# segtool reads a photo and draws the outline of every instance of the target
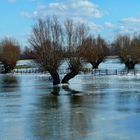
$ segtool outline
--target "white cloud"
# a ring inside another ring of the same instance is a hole
[[[91,1],[89,0],[67,0],[62,2],[58,0],[54,2],[51,2],[47,5],[43,4],[39,4],[37,7],[32,13],[24,11],[23,12],[22,11],[20,15],[27,18],[46,18],[44,17],[55,15],[59,17],[60,19],[65,20],[66,18],[70,18],[74,20],[75,22],[79,22],[87,24],[93,32],[97,33],[101,31],[103,29],[102,26],[95,24],[94,21],[96,19],[100,19],[104,15],[103,13],[98,6]]]
[[[139,24],[140,22],[140,18],[132,17],[128,18],[125,18],[121,20],[122,23],[129,24]]]
[[[131,35],[137,33],[139,33],[140,31],[140,17],[130,17],[126,18],[123,18],[120,22],[118,28],[117,27],[116,32],[118,32],[124,34],[125,33],[126,34],[130,34]]]
[[[115,25],[110,22],[105,22],[105,26],[103,27],[110,29],[116,28],[115,27]]]
[[[68,0],[64,2],[52,2],[47,5],[39,5],[35,11],[29,14],[33,17],[43,17],[43,18],[47,16],[48,15],[56,15],[62,17],[72,17],[76,18],[74,17],[91,18],[100,18],[104,15],[103,14],[97,5],[96,5],[92,2],[88,0]]]
[[[89,26],[92,31],[94,34],[98,34],[103,30],[103,26],[95,24],[96,23],[90,23]]]
[[[137,33],[139,33],[140,31],[140,25],[136,25],[126,24],[128,25],[124,24],[119,24],[121,25],[117,25],[117,27],[114,31],[116,32],[114,33],[121,34],[127,34],[131,35]]]

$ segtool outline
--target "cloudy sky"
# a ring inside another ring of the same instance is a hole
[[[34,23],[36,18],[40,17],[44,18],[48,15],[56,15],[62,19],[67,18],[72,18],[76,21],[79,21],[88,24],[92,32],[96,35],[100,34],[109,41],[113,39],[116,34],[135,34],[140,32],[140,0],[0,0],[0,40],[4,37],[13,37],[17,39],[21,42],[23,46],[27,45],[27,39],[31,31],[31,29]]]

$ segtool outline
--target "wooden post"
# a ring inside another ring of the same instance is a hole
[[[106,68],[105,72],[106,70],[106,75],[108,75],[108,70]]]
[[[129,72],[129,67],[127,70],[127,75]]]
[[[94,71],[94,77],[96,74],[96,68]]]
[[[91,71],[93,75],[93,68]]]
[[[117,68],[115,71],[116,75],[119,74],[117,72]]]
[[[134,68],[134,75],[136,75],[136,72]]]

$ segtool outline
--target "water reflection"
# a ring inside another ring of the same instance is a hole
[[[68,86],[70,85],[62,85],[62,87],[59,86],[53,87],[52,88],[51,94],[54,95],[59,96],[63,94],[64,95],[72,95],[79,94],[83,93],[77,90],[73,89],[72,89]],[[64,92],[62,92],[63,89]]]
[[[51,93],[52,94],[58,96],[60,91],[60,87],[59,86],[57,87],[53,87],[53,89]]]
[[[34,112],[30,112],[27,117],[28,118],[28,122],[30,122],[30,124],[31,125],[27,126],[30,133],[29,136],[33,136],[34,138],[38,136],[39,136],[40,139],[52,139],[54,135],[54,137],[60,136],[59,135],[60,133],[64,131],[65,130],[61,130],[64,128],[63,125],[66,124],[62,122],[64,117],[65,117],[64,112],[63,107],[59,98],[61,96],[56,96],[59,95],[59,88],[57,89],[55,88],[48,96],[48,94],[41,97],[40,98],[36,104]]]
[[[21,99],[20,101],[21,95],[19,94],[20,84],[18,78],[13,75],[0,75],[0,139],[10,139],[12,135],[13,136],[16,136],[15,131],[17,131],[17,134],[20,130],[20,123],[18,123],[18,120],[21,119],[20,113],[21,107]]]
[[[62,89],[71,95],[73,95],[74,93],[74,95],[79,93],[80,95],[81,92],[77,90],[72,89],[68,86],[70,85],[64,85],[63,84]]]
[[[125,112],[133,112],[137,111],[135,112],[140,112],[140,97],[139,93],[135,92],[135,93],[131,91],[123,91],[125,92],[121,92],[116,95],[116,106],[118,111]]]
[[[16,92],[18,90],[19,86],[19,82],[17,78],[13,75],[2,75],[0,79],[0,92],[6,92],[4,93],[12,92]]]
[[[94,101],[96,100],[91,101],[91,98],[93,97],[88,96],[85,98],[84,96],[74,95],[70,97],[70,111],[69,120],[70,118],[69,123],[69,129],[71,133],[71,136],[68,136],[72,138],[70,139],[75,139],[88,136],[92,129],[92,133],[94,133],[95,129],[94,128],[94,121],[93,121],[95,116],[96,108],[96,103]],[[92,109],[91,107],[92,105]]]
[[[39,98],[35,105],[34,111],[29,113],[27,117],[29,123],[31,124],[28,126],[28,131],[31,136],[35,137],[39,136],[42,139],[56,139],[60,140],[65,139],[72,140],[76,139],[80,139],[81,137],[85,137],[89,135],[93,135],[94,131],[94,117],[96,121],[96,113],[98,105],[98,100],[100,99],[99,95],[97,96],[90,96],[88,95],[86,96],[81,93],[80,92],[70,88],[69,86],[63,86],[62,89],[60,87],[56,87],[52,89],[51,94],[48,94],[43,96]],[[74,93],[78,93],[79,94],[74,94]]]
[[[93,77],[88,79],[88,75],[79,75],[80,79],[73,80],[69,86],[56,87],[52,87],[51,82],[47,81],[46,78],[37,78],[37,76],[15,76],[10,77],[7,75],[3,76],[3,74],[0,79],[0,124],[0,136],[5,136],[5,139],[13,137],[14,140],[25,139],[37,139],[42,140],[46,139],[53,140],[94,140],[101,139],[114,140],[125,139],[129,140],[134,139],[138,139],[140,135],[139,134],[140,128],[138,125],[140,121],[140,94],[139,90],[140,84],[140,78],[135,78],[127,79],[124,77],[119,78],[117,77]],[[9,88],[7,91],[3,90]]]

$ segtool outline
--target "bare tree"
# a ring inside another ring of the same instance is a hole
[[[66,45],[67,51],[68,53],[66,54],[71,54],[68,57],[68,59],[69,73],[66,74],[62,80],[62,83],[68,83],[70,79],[71,79],[76,76],[80,72],[82,68],[82,64],[80,55],[80,51],[79,46],[81,46],[83,41],[87,36],[88,29],[84,24],[80,23],[74,23],[72,20],[68,19],[67,19],[65,23],[65,29]]]
[[[86,38],[83,42],[83,45],[81,47],[81,57],[85,60],[91,64],[93,69],[97,69],[100,63],[104,60],[108,53],[107,43],[106,43],[104,39],[99,36],[96,38],[94,38],[90,36],[91,37]]]
[[[62,52],[63,34],[62,26],[61,25],[56,16],[51,18],[49,17],[45,20],[39,19],[37,23],[35,24],[33,28],[31,37],[30,37],[29,41],[34,50],[35,56],[35,61],[39,64],[41,68],[49,72],[51,75],[53,79],[53,85],[61,84],[60,83],[60,78],[58,73],[58,69],[61,63],[61,61],[63,57]]]
[[[118,55],[121,61],[121,62],[125,64],[126,68],[130,69],[134,69],[136,64],[140,62],[140,47],[139,49],[140,43],[140,36],[136,36],[131,39],[130,38],[128,35],[122,35],[117,36],[117,37],[114,44],[115,44],[115,45],[117,49]]]
[[[82,44],[82,40],[85,38],[86,30],[85,26],[82,24],[76,23],[78,24],[74,24],[73,21],[69,20],[66,21],[64,27],[62,23],[56,17],[52,17],[52,18],[49,17],[45,20],[39,19],[37,23],[33,28],[32,34],[29,40],[29,41],[35,52],[35,56],[36,58],[35,60],[40,66],[42,68],[50,73],[53,79],[53,85],[56,85],[61,83],[59,76],[58,69],[61,63],[61,61],[64,57],[63,56],[67,57],[69,69],[68,75],[67,73],[62,80],[62,83],[68,83],[69,80],[77,75],[81,69],[81,62],[78,47]],[[65,49],[65,54],[63,54],[64,52]]]
[[[19,43],[15,40],[10,38],[6,38],[2,40],[0,44],[0,50],[1,48],[0,53],[0,60],[4,67],[4,73],[7,73],[14,69],[16,65],[16,63],[19,59],[20,55],[20,48]]]
[[[28,59],[36,59],[34,57],[34,53],[32,49],[26,46],[21,54],[20,59],[25,59],[23,60]]]

